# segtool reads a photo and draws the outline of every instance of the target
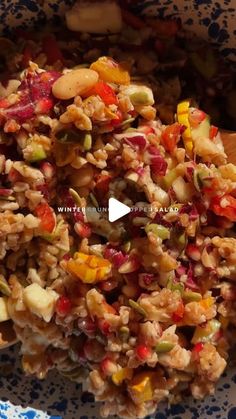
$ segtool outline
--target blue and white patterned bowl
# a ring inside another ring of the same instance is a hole
[[[99,419],[98,407],[90,397],[81,394],[79,385],[70,382],[57,375],[51,374],[46,381],[41,382],[35,379],[24,377],[18,362],[18,346],[0,354],[0,419]],[[134,10],[140,14],[145,13],[162,17],[171,16],[180,17],[184,26],[218,46],[224,56],[229,59],[236,62],[236,0],[180,0],[176,1],[168,0],[157,1],[153,0],[140,0],[135,2]],[[174,406],[168,409],[164,406],[155,414],[155,419],[236,419],[236,402],[235,398],[236,382],[236,370],[232,369],[220,380],[215,397],[209,397],[202,403],[190,400],[186,400],[183,404]],[[66,9],[73,4],[75,0],[59,0],[55,1],[33,0],[0,0],[0,32],[7,34],[11,28],[33,26],[38,25],[43,27],[48,20],[59,22],[59,17],[63,15]]]

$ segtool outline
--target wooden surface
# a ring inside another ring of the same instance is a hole
[[[221,131],[221,135],[222,141],[224,145],[225,152],[228,158],[228,163],[232,163],[236,165],[236,132]]]

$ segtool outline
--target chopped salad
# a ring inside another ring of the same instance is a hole
[[[229,362],[229,352],[235,341],[236,251],[236,167],[227,161],[218,128],[206,112],[208,102],[196,91],[204,110],[199,109],[196,99],[185,96],[191,85],[184,83],[184,73],[191,67],[202,84],[207,83],[209,90],[217,71],[207,75],[196,51],[189,52],[190,38],[184,36],[176,22],[162,22],[155,19],[142,20],[123,9],[124,28],[120,35],[93,35],[69,32],[34,34],[19,31],[17,45],[3,37],[5,64],[1,74],[0,95],[0,171],[1,175],[0,198],[0,321],[12,320],[17,337],[21,344],[22,365],[25,372],[43,379],[52,368],[58,370],[63,376],[82,384],[84,390],[91,392],[101,405],[101,416],[115,415],[126,418],[140,418],[154,413],[161,401],[176,403],[188,394],[198,399],[214,393],[216,384]],[[107,207],[112,196],[131,208],[131,212],[113,223],[109,221]],[[155,44],[155,53],[151,45],[143,56],[142,48],[150,41]],[[169,62],[170,54],[174,47],[177,57]],[[209,59],[215,62],[211,51]]]

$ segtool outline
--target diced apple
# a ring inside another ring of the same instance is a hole
[[[42,288],[39,284],[33,283],[25,288],[23,294],[23,298],[24,302],[27,307],[31,312],[39,317],[43,318],[46,322],[50,321],[54,313],[56,301],[57,301],[58,295],[55,291]]]
[[[7,297],[0,297],[0,322],[2,322],[6,321],[10,319],[7,307]]]

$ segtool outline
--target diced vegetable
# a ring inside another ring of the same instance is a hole
[[[176,170],[177,169],[171,169],[173,170],[169,170],[165,176],[163,177],[163,181],[165,186],[167,189],[171,188],[174,180],[179,176]]]
[[[162,340],[164,341],[160,341],[155,347],[155,351],[159,354],[167,353],[171,351],[174,348],[175,344],[171,342],[166,341]]]
[[[201,121],[200,122],[197,127],[192,127],[191,130],[192,138],[194,139],[199,137],[208,138],[210,137],[210,119],[208,115],[206,115],[204,119]]]
[[[91,64],[90,68],[94,70],[98,73],[100,77],[103,81],[108,82],[119,84],[129,84],[130,82],[130,77],[129,73],[122,65],[117,63],[112,59],[109,57],[100,57],[97,61]]]
[[[154,382],[155,372],[151,372],[146,371],[148,372],[142,372],[135,375],[132,381],[128,385],[128,390],[131,397],[135,404],[141,404],[147,401],[148,401],[152,400],[153,396],[154,388]]]
[[[105,313],[116,314],[116,310],[111,305],[107,303],[103,295],[99,293],[96,289],[91,289],[93,290],[88,291],[86,295],[86,302],[90,315],[92,318],[96,317],[99,319],[103,319]]]
[[[212,341],[217,332],[219,331],[221,327],[221,323],[217,320],[216,319],[212,319],[207,322],[204,326],[197,326],[194,333],[193,337],[191,341],[193,344],[197,344],[199,342],[203,342],[203,343]]]
[[[29,156],[27,154],[26,159],[27,160],[31,162],[34,162],[42,160],[46,158],[47,156],[47,155],[42,145],[32,142],[30,145],[32,151],[31,152]]]
[[[147,346],[143,344],[139,344],[135,349],[136,356],[142,361],[144,361],[148,359],[151,355],[151,349]]]
[[[43,289],[38,283],[33,283],[25,288],[24,287],[23,294],[23,300],[25,304],[30,311],[37,316],[43,318],[47,322],[49,322],[54,314],[56,302],[58,297],[58,294],[52,290]]]
[[[236,198],[228,194],[227,194],[220,197],[218,196],[213,197],[210,204],[210,208],[216,215],[225,217],[231,221],[236,222]]]
[[[111,105],[115,104],[116,105],[118,104],[118,100],[115,92],[108,84],[103,81],[98,81],[95,85],[86,95],[89,96],[93,94],[100,96],[100,97],[106,105]]]
[[[201,110],[200,110],[196,108],[189,108],[189,120],[191,127],[192,128],[196,128],[207,118],[207,114]]]
[[[177,309],[172,315],[172,319],[174,323],[178,323],[179,322],[183,319],[184,315],[185,309],[183,302],[181,301]]]
[[[133,375],[133,369],[125,367],[126,368],[122,368],[115,373],[112,374],[112,380],[114,384],[118,386],[122,384],[123,381],[127,379],[127,380],[131,380]]]
[[[53,209],[45,202],[45,203],[38,204],[36,208],[35,209],[35,214],[40,220],[40,229],[44,232],[52,233],[56,225],[56,217]]]
[[[74,259],[70,259],[67,263],[66,268],[70,273],[78,278],[85,283],[94,283],[102,281],[106,279],[111,272],[111,268],[112,266],[110,262],[106,259],[93,255],[87,255],[83,253],[79,252],[74,254]]]
[[[174,151],[179,140],[180,140],[180,136],[183,131],[183,127],[182,125],[178,123],[174,123],[174,124],[167,126],[162,134],[161,140],[164,147],[165,147],[166,151],[170,152],[170,153]]]
[[[207,310],[209,308],[213,305],[215,300],[214,299],[213,297],[208,297],[206,298],[201,300],[199,303],[203,308]]]
[[[163,240],[169,239],[170,237],[170,230],[162,225],[156,224],[151,223],[151,224],[146,225],[145,229],[146,233],[152,232],[150,233],[152,233],[158,237]]]
[[[191,127],[189,121],[189,114],[190,102],[189,100],[185,100],[181,102],[180,102],[177,107],[177,117],[179,124],[183,125],[186,127],[182,134],[183,139],[184,141],[186,152],[189,157],[193,157],[193,145],[191,131]]]

